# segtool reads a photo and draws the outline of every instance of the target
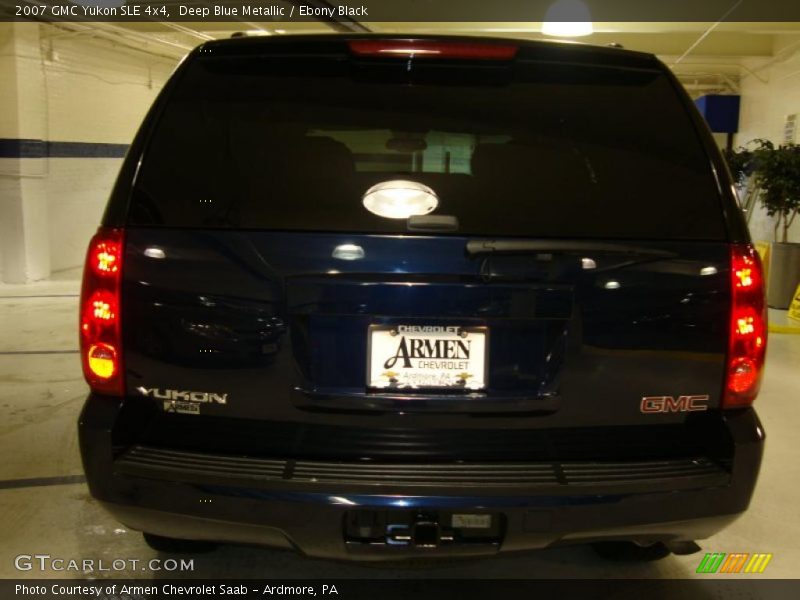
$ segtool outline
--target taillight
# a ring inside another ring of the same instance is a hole
[[[80,349],[84,376],[91,389],[102,394],[124,395],[124,382],[121,346],[120,295],[124,242],[124,230],[101,227],[89,244],[84,271],[80,305]]]
[[[352,40],[348,43],[352,53],[358,56],[369,56],[429,58],[491,60],[510,60],[514,58],[518,50],[517,46],[508,44],[457,42],[446,42],[419,40],[377,40]]]
[[[724,395],[722,404],[723,408],[736,408],[749,406],[757,396],[763,371],[767,341],[767,321],[763,273],[759,255],[750,244],[738,244],[731,247],[731,311],[729,333],[729,345]]]

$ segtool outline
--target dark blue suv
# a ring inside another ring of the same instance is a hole
[[[81,305],[80,334],[84,371],[91,388],[79,425],[83,461],[92,494],[123,524],[142,531],[155,548],[180,547],[180,542],[243,542],[293,548],[312,556],[368,560],[444,555],[479,555],[592,541],[600,548],[683,549],[725,527],[747,508],[759,470],[765,434],[751,405],[758,391],[767,343],[762,273],[719,151],[693,105],[667,68],[651,55],[611,48],[470,38],[318,36],[234,39],[203,44],[187,57],[157,99],[127,155],[99,230],[89,247]]]

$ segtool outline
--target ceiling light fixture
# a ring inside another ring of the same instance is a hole
[[[550,6],[545,15],[545,20],[542,26],[542,33],[549,36],[560,37],[581,37],[593,34],[593,28],[590,11],[586,4],[580,0],[558,0]]]

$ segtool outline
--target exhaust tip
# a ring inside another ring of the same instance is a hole
[[[676,555],[687,555],[694,554],[700,551],[701,547],[694,541],[676,541],[672,542],[665,542],[665,544],[672,553]]]

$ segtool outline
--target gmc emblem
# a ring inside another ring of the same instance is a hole
[[[708,410],[707,404],[709,400],[709,395],[688,395],[684,396],[680,396],[676,399],[670,396],[657,396],[643,397],[640,406],[641,413],[672,413],[681,412],[704,411]]]

